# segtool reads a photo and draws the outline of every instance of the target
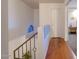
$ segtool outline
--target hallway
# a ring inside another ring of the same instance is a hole
[[[46,59],[76,59],[76,57],[72,50],[70,48],[64,40],[63,38],[57,37],[53,37],[55,38],[51,38],[48,49],[46,57]]]

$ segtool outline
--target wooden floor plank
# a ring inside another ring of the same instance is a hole
[[[46,55],[46,59],[76,59],[76,56],[75,55],[67,44],[64,40],[63,38],[57,37],[53,37],[52,39],[51,37],[51,41],[50,39],[48,50]]]

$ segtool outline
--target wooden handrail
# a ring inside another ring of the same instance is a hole
[[[27,42],[33,37],[38,34],[36,33],[33,35],[22,44],[20,46],[13,51],[15,51],[25,44]]]
[[[27,43],[29,41],[34,37],[34,41],[35,39],[36,34],[37,36],[37,32],[33,35],[22,44],[13,51],[14,53],[14,59],[17,59],[15,57],[15,53],[18,49],[19,50],[20,47],[24,47],[22,46]]]

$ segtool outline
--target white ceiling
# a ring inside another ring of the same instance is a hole
[[[39,8],[39,3],[63,3],[65,1],[63,0],[23,0],[25,3],[31,7],[36,9]]]

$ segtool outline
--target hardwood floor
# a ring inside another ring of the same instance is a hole
[[[47,52],[46,59],[76,59],[76,57],[70,48],[64,40],[63,38],[58,37],[55,37],[51,38],[51,39],[49,43],[48,51]]]

